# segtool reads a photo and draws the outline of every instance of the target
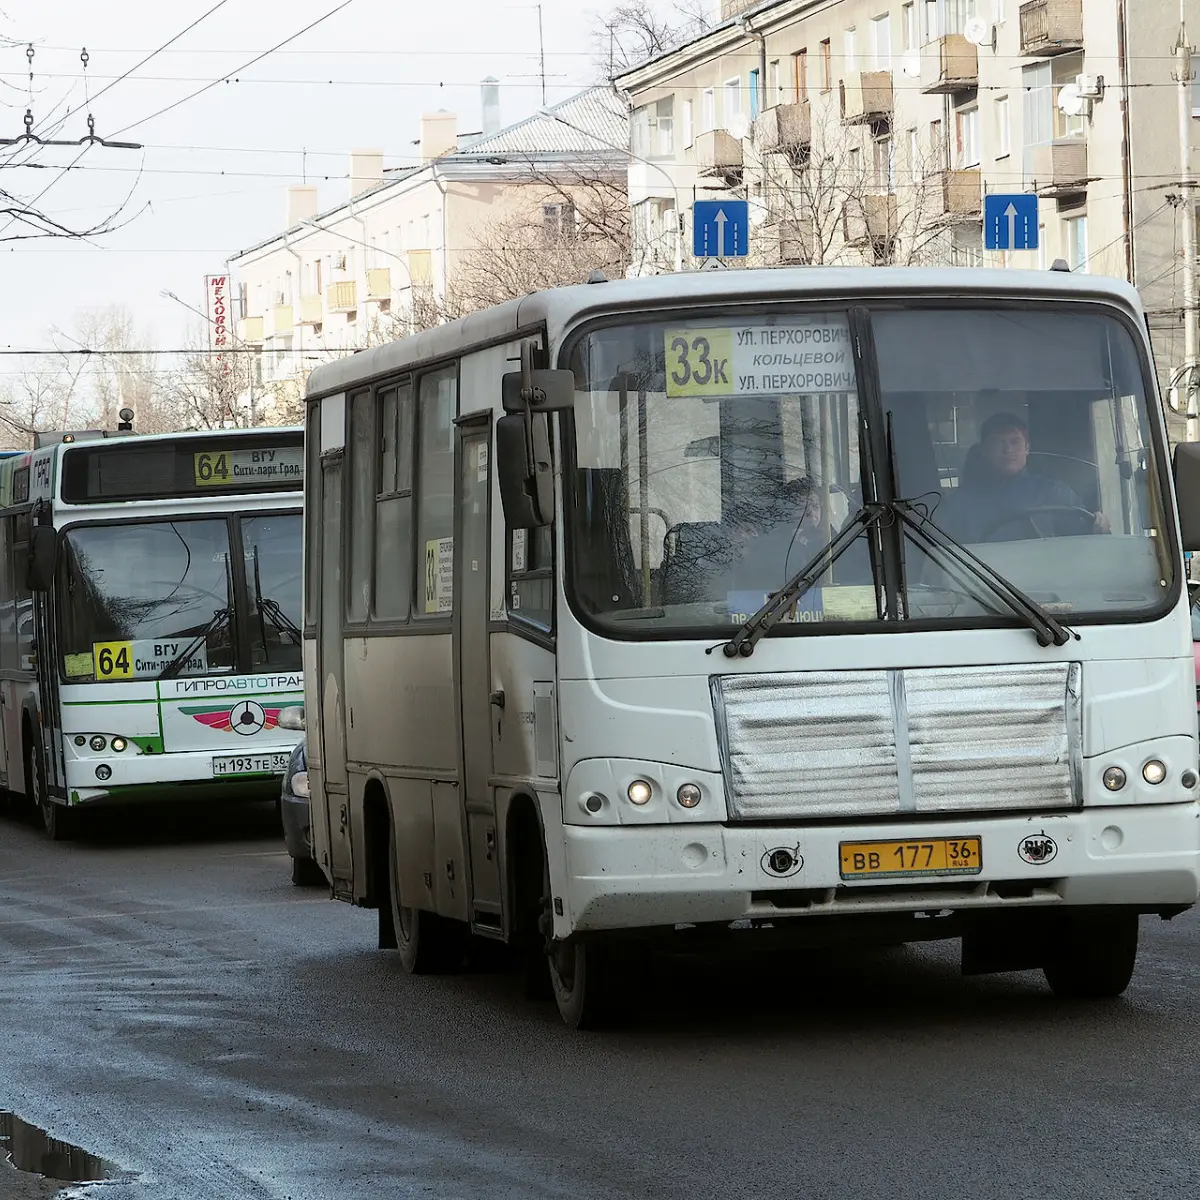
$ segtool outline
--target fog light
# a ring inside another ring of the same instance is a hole
[[[101,764],[96,767],[95,772],[97,778],[102,781],[107,781],[112,775],[111,767],[105,764]]]
[[[701,789],[693,783],[685,783],[680,786],[677,792],[677,802],[686,809],[693,809],[700,804],[702,797]]]
[[[87,740],[85,735],[76,735],[74,738],[74,744],[78,747],[86,746]]]
[[[105,738],[99,735],[94,735],[90,741],[90,746],[93,751],[100,752],[104,750],[107,744]]]
[[[1198,780],[1196,772],[1189,770],[1185,770],[1181,777],[1181,783],[1184,789],[1190,790],[1196,787]]]
[[[587,811],[594,814],[600,812],[603,806],[603,798],[595,794],[590,794],[585,801],[585,806]]]
[[[1126,782],[1126,773],[1119,767],[1113,766],[1105,770],[1102,777],[1104,785],[1109,791],[1115,792],[1121,790],[1124,786]]]
[[[652,788],[650,783],[639,779],[630,783],[627,790],[627,795],[630,802],[637,806],[643,806],[648,803],[652,795]]]
[[[115,752],[122,753],[127,746],[127,743],[126,739],[119,737],[114,737],[111,742],[111,749]]]
[[[1152,785],[1157,785],[1162,783],[1166,777],[1167,770],[1164,764],[1158,760],[1151,760],[1144,765],[1142,771],[1143,777],[1146,782]]]

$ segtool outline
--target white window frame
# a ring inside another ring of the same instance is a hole
[[[849,73],[856,70],[857,62],[857,30],[855,26],[844,29],[843,42],[843,55],[844,61],[843,68],[844,72]]]
[[[1011,106],[1009,97],[1005,95],[997,98],[994,105],[994,116],[996,132],[996,159],[1007,158],[1011,153]]]
[[[728,132],[731,118],[742,113],[742,93],[744,85],[741,77],[736,77],[725,80],[722,86],[722,120],[725,128]]]
[[[871,52],[874,70],[890,70],[892,65],[891,22],[891,15],[888,11],[873,17],[870,24],[871,42]]]
[[[918,49],[920,39],[918,18],[915,0],[910,0],[901,7],[901,22],[904,52],[908,53]]]
[[[702,124],[701,132],[711,132],[716,129],[716,90],[713,86],[702,91],[702,110],[701,114]]]
[[[1087,219],[1086,212],[1064,217],[1063,230],[1067,261],[1072,272],[1085,274],[1089,272],[1089,253]],[[1078,233],[1082,235],[1081,256],[1077,258],[1075,252]]]
[[[980,166],[981,160],[981,153],[979,119],[979,106],[975,105],[961,110],[956,114],[958,165],[961,170]]]
[[[681,124],[680,131],[682,148],[690,148],[693,144],[695,138],[693,100],[685,100],[682,105],[681,112]]]

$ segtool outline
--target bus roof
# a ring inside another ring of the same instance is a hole
[[[545,290],[477,312],[449,324],[315,368],[308,380],[308,397],[315,400],[380,377],[392,375],[426,362],[453,357],[483,343],[502,342],[545,327],[553,345],[567,328],[586,318],[621,312],[768,299],[847,301],[899,296],[924,296],[960,299],[969,296],[1088,299],[1121,304],[1140,319],[1141,307],[1137,292],[1127,283],[1110,277],[1051,271],[949,268],[888,268],[805,267],[685,272]]]

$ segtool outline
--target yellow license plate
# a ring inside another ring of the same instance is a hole
[[[982,842],[978,835],[958,838],[933,838],[895,841],[844,842],[840,844],[840,874],[843,879],[872,879],[974,875],[982,871]]]

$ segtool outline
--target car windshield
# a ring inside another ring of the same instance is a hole
[[[618,635],[716,632],[742,622],[853,518],[886,473],[922,519],[931,519],[1044,608],[1076,619],[1156,610],[1173,584],[1173,566],[1141,361],[1126,326],[1100,311],[1060,306],[981,309],[892,308],[874,313],[858,327],[874,346],[876,408],[864,402],[863,367],[847,311],[803,309],[612,326],[587,333],[574,344],[569,359],[577,380],[574,457],[568,472],[570,595],[584,615]],[[926,541],[892,527],[878,536],[864,534],[815,582],[779,629],[795,633],[818,624],[904,619],[973,623],[1014,618],[992,589]]]
[[[152,522],[89,525],[70,528],[63,537],[59,572],[60,656],[64,678],[70,682],[109,682],[158,678],[186,651],[175,673],[182,677],[264,669],[300,670],[300,620],[301,516],[296,512],[249,516],[231,523],[245,561],[245,595],[232,567],[231,524],[225,517],[179,518]],[[239,648],[243,612],[248,630],[247,660]]]

